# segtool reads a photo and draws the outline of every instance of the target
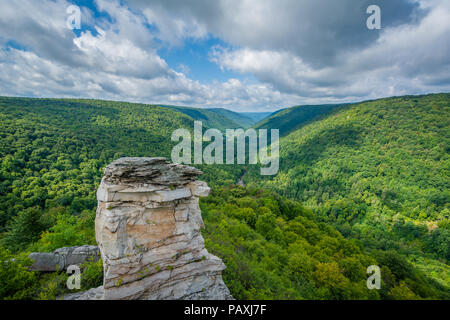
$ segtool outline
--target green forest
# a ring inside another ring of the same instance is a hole
[[[296,199],[314,211],[318,219],[336,227],[344,237],[361,240],[366,248],[393,250],[403,254],[422,268],[433,264],[440,266],[434,274],[441,282],[449,284],[450,236],[449,210],[450,194],[450,160],[449,156],[450,134],[450,94],[436,94],[434,95],[397,97],[341,106],[318,120],[307,122],[299,129],[293,128],[280,142],[280,171],[276,176],[267,178],[259,175],[256,169],[249,167],[249,173],[243,178],[247,183],[277,192],[291,199]],[[279,112],[278,124],[290,119]],[[424,255],[432,260],[423,260]]]
[[[345,105],[296,107],[278,112],[256,124],[254,128],[278,128],[282,130],[279,173],[272,177],[261,177],[256,166],[199,165],[204,172],[202,177],[212,188],[212,194],[200,202],[205,223],[204,237],[208,251],[220,257],[227,265],[223,279],[236,299],[450,299],[450,224],[449,220],[450,176],[449,156],[450,134],[450,94],[398,97]],[[105,166],[115,159],[125,156],[169,156],[174,143],[170,139],[172,131],[181,127],[192,129],[194,120],[202,120],[205,128],[232,128],[243,124],[226,117],[228,113],[211,110],[80,99],[41,99],[0,97],[0,261],[9,261],[0,265],[0,299],[55,299],[67,292],[65,272],[41,274],[29,271],[27,267],[31,262],[26,256],[33,251],[49,252],[61,247],[95,243],[94,222],[97,202],[95,196]],[[102,261],[83,264],[82,291],[102,284]],[[381,266],[382,290],[367,290],[366,267],[373,264]],[[241,175],[247,187],[235,186]],[[247,117],[244,125],[251,125]]]

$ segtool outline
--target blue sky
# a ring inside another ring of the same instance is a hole
[[[159,56],[165,60],[172,69],[182,72],[187,72],[191,79],[200,81],[202,83],[208,83],[214,81],[225,81],[230,78],[234,78],[242,80],[247,79],[253,79],[250,73],[245,75],[229,70],[222,69],[215,63],[211,61],[210,57],[211,49],[218,46],[223,47],[230,47],[229,44],[210,34],[201,38],[186,38],[182,44],[174,45],[165,45],[164,39],[157,39],[160,45],[158,52]],[[96,19],[104,19],[114,23],[114,19],[105,11],[100,11],[94,1],[90,0],[79,0],[71,2],[77,6],[87,8],[92,11],[93,15]],[[78,36],[87,31],[97,34],[96,30],[93,26],[86,24],[81,24],[81,28],[72,30]],[[154,32],[158,30],[158,25],[147,24],[149,31]],[[124,1],[120,2],[124,5],[128,4]]]
[[[185,41],[183,45],[171,47],[163,47],[158,50],[158,54],[168,63],[171,68],[181,72],[186,72],[193,79],[205,84],[214,81],[225,81],[230,78],[236,78],[242,80],[252,78],[251,74],[243,74],[231,71],[226,69],[222,70],[219,65],[211,61],[211,48],[218,46],[223,47],[228,47],[229,45],[219,39],[209,35],[206,39],[190,39]]]
[[[316,0],[214,0],[122,0],[23,0],[3,2],[0,16],[0,95],[46,97],[80,97],[202,107],[222,107],[237,111],[272,111],[293,105],[350,102],[396,95],[448,92],[450,85],[450,45],[448,38],[450,27],[450,2],[445,0]],[[381,9],[381,30],[369,30],[366,25],[367,7],[376,3]],[[67,7],[77,5],[81,11],[81,29],[70,30],[67,26]]]
[[[230,78],[244,79],[244,75],[228,70],[223,70],[215,63],[210,60],[210,56],[211,48],[218,46],[227,47],[230,45],[212,35],[208,35],[200,39],[194,38],[187,38],[182,44],[174,45],[165,45],[164,39],[156,39],[160,46],[157,52],[160,57],[164,59],[171,68],[178,71],[188,73],[193,80],[197,80],[203,83],[208,83],[212,81],[225,81]],[[92,13],[95,19],[105,19],[111,23],[114,23],[114,18],[109,15],[108,12],[99,10],[95,2],[91,0],[79,0],[71,2],[79,7],[89,9]],[[84,32],[89,31],[96,35],[98,34],[94,26],[82,23],[80,29],[74,29],[73,31],[78,37]],[[147,24],[147,27],[150,32],[158,31],[158,26],[153,24]],[[120,4],[127,5],[126,1],[121,1]],[[139,10],[135,12],[139,15]]]

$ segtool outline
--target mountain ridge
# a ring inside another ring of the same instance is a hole
[[[200,203],[206,227],[204,234],[206,249],[221,258],[228,268],[224,274],[224,280],[235,298],[258,299],[352,299],[363,296],[368,299],[387,299],[446,298],[450,281],[448,261],[449,225],[446,221],[447,194],[448,160],[448,111],[450,94],[383,99],[353,105],[308,122],[280,139],[280,172],[274,177],[261,178],[257,166],[200,166],[213,193]],[[169,140],[173,130],[182,127],[191,129],[195,119],[181,112],[165,107],[95,100],[77,100],[0,98],[0,179],[0,260],[17,262],[8,266],[7,278],[0,278],[0,296],[51,299],[64,294],[65,274],[35,275],[26,270],[27,262],[20,257],[29,252],[50,252],[58,248],[96,243],[93,227],[96,207],[95,194],[104,166],[113,160],[125,156],[168,156],[174,143]],[[101,264],[91,262],[83,269],[82,286],[84,291],[102,284],[103,269]],[[380,264],[384,283],[380,293],[367,292],[365,269],[370,264]],[[247,187],[235,186],[236,182],[243,173]],[[440,221],[428,231],[426,222]],[[14,288],[5,293],[1,288]]]

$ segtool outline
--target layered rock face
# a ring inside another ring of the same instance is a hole
[[[203,222],[199,205],[199,196],[208,196],[209,188],[204,182],[195,179],[202,172],[189,166],[172,164],[166,158],[122,158],[115,161],[108,166],[97,193],[98,205],[95,225],[97,241],[100,249],[104,265],[104,299],[231,299],[228,289],[223,282],[221,274],[225,267],[221,259],[208,253],[204,246],[204,240],[200,232]]]

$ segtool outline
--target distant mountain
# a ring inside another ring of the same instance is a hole
[[[195,108],[182,106],[178,106],[160,105],[162,107],[168,108],[182,113],[188,116],[197,121],[202,121],[204,127],[213,128],[220,130],[239,128],[244,125],[234,120],[239,117],[236,113],[223,109],[209,109]],[[218,112],[217,110],[224,110]],[[243,121],[246,122],[245,118]]]
[[[252,125],[256,123],[256,121],[243,113],[239,113],[235,112],[222,108],[214,108],[210,109],[207,109],[220,115],[227,118],[236,123],[239,124],[240,127],[245,128],[251,127]]]
[[[273,113],[256,124],[254,128],[263,129],[280,129],[280,135],[283,136],[299,128],[308,122],[317,118],[328,114],[336,108],[346,106],[337,104],[338,105],[313,105],[297,106],[285,109],[283,109]]]
[[[240,113],[222,108],[208,108],[206,109],[181,106],[159,105],[174,110],[175,110],[185,114],[196,120],[204,122],[206,127],[212,128],[216,128],[220,130],[239,128],[248,128],[252,126],[262,119],[272,114],[273,113],[267,112],[257,113],[249,112]]]
[[[239,114],[249,118],[253,121],[252,125],[255,124],[260,121],[269,116],[273,114],[272,112],[241,112]]]

